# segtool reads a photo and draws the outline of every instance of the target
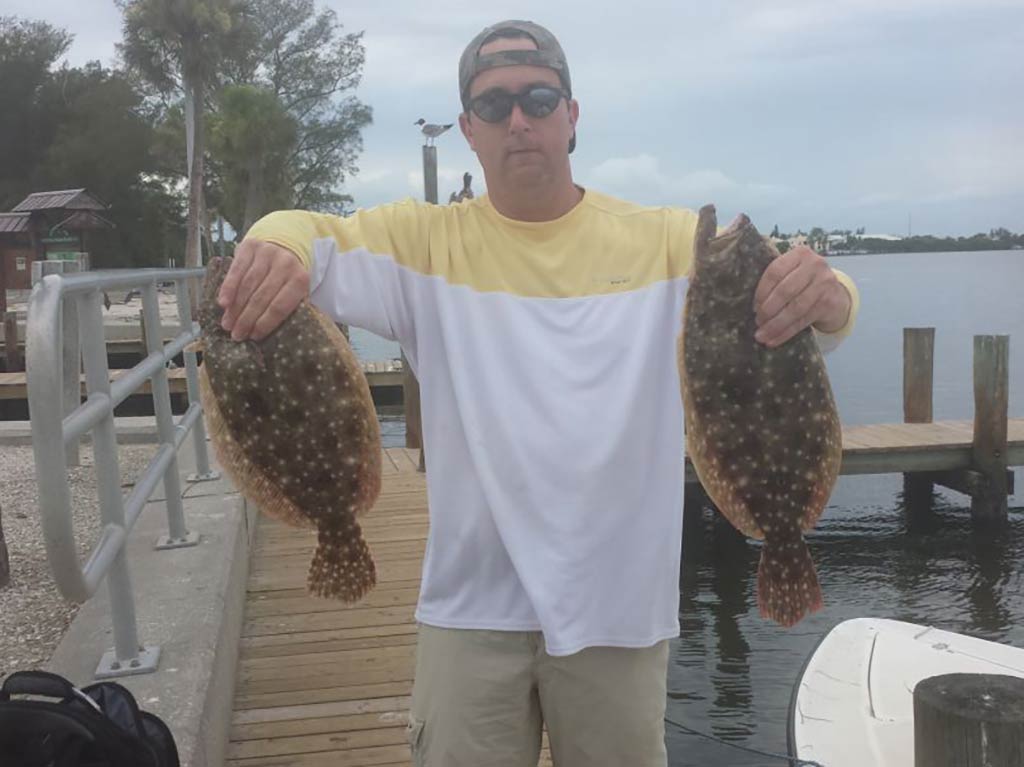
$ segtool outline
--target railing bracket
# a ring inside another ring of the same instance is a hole
[[[159,537],[154,547],[155,550],[173,549],[190,547],[198,545],[200,538],[200,533],[193,531],[187,533],[184,537],[172,539],[168,534],[164,534]]]
[[[221,473],[215,470],[211,470],[203,473],[191,473],[186,476],[186,482],[199,482],[214,481],[221,478]]]
[[[104,653],[95,672],[94,677],[100,679],[127,676],[154,672],[158,665],[160,653],[160,646],[140,647],[136,657],[126,661],[117,661],[114,648]]]

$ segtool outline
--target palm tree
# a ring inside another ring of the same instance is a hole
[[[205,219],[203,198],[205,135],[204,107],[207,88],[216,83],[221,48],[240,11],[240,0],[116,0],[124,16],[123,31],[125,40],[118,47],[127,65],[164,94],[182,92],[185,103],[186,134],[189,192],[185,265],[189,268],[200,264],[200,222]]]

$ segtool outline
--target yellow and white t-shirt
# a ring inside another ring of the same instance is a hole
[[[552,222],[526,223],[504,218],[485,197],[458,205],[434,206],[409,201],[362,210],[346,218],[296,211],[274,212],[256,223],[247,236],[276,243],[294,251],[311,269],[311,300],[335,319],[399,342],[420,383],[430,519],[417,621],[441,627],[504,630],[543,630],[549,653],[563,656],[594,645],[643,647],[677,634],[684,473],[682,413],[676,355],[696,221],[695,211],[637,206],[588,190],[573,211]],[[852,325],[856,307],[846,328],[821,340],[824,347],[835,346]],[[856,303],[856,288],[841,274]]]

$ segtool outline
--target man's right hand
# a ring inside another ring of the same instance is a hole
[[[269,242],[246,239],[236,249],[232,264],[219,292],[218,302],[225,311],[221,325],[231,332],[233,340],[262,340],[280,325],[309,293],[309,274],[297,256],[290,250]]]

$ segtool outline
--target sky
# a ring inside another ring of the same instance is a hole
[[[463,171],[472,172],[474,192],[485,192],[482,170],[458,130],[457,61],[465,45],[482,27],[504,18],[529,18],[551,29],[565,50],[580,111],[572,173],[578,184],[642,204],[695,207],[715,202],[721,221],[745,211],[761,230],[864,229],[870,234],[961,236],[998,227],[1024,232],[1024,0],[686,0],[466,2],[462,0],[316,1],[335,10],[346,31],[363,31],[367,63],[356,95],[374,109],[374,123],[364,131],[359,174],[343,188],[362,207],[423,194],[418,118],[457,125],[437,140],[440,199],[460,188]],[[50,21],[76,35],[66,59],[74,66],[94,59],[114,66],[121,16],[111,0],[3,0],[3,14]]]

